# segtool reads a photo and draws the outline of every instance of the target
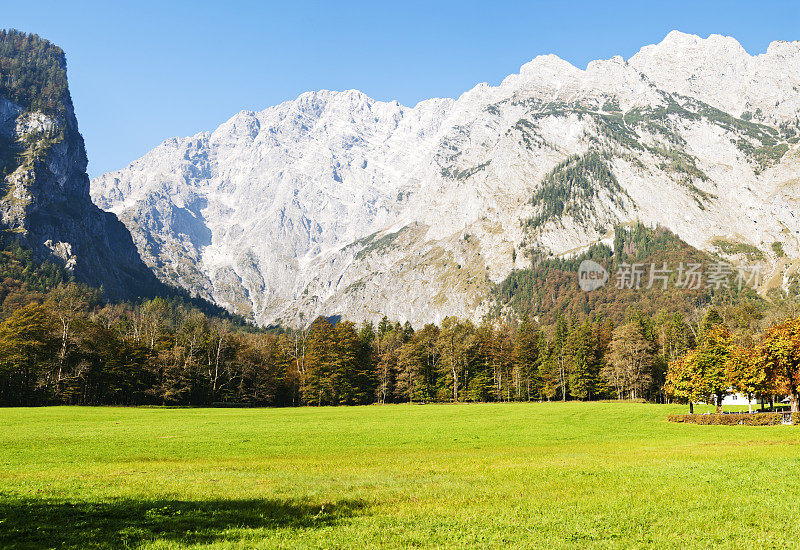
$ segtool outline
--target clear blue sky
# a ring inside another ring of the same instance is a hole
[[[125,166],[168,137],[189,135],[212,129],[241,109],[260,110],[310,90],[356,88],[379,100],[396,99],[407,106],[429,97],[456,97],[479,82],[497,83],[538,54],[554,53],[582,68],[592,59],[632,55],[643,45],[658,42],[672,28],[705,36],[714,32],[735,36],[751,54],[763,52],[772,40],[800,40],[800,2],[794,0],[746,2],[732,1],[528,2],[484,1],[312,2],[301,0],[274,2],[219,1],[53,2],[0,0],[0,26],[37,33],[61,46],[67,53],[70,85],[82,133],[86,139],[92,176]]]

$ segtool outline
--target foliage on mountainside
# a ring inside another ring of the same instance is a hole
[[[601,193],[606,192],[610,201],[620,209],[624,206],[623,198],[625,194],[618,182],[609,164],[609,156],[595,150],[591,150],[583,156],[573,155],[557,165],[546,177],[530,201],[539,210],[534,216],[525,222],[525,228],[533,231],[551,221],[558,221],[567,216],[578,222],[585,223],[593,209],[593,200],[600,197]]]
[[[17,145],[10,137],[3,134],[3,132],[0,132],[0,181],[4,181],[8,174],[13,171],[16,157],[19,152]]]
[[[580,255],[567,259],[534,256],[532,268],[514,271],[493,290],[493,299],[496,304],[496,314],[510,314],[519,318],[538,318],[544,324],[554,323],[558,315],[574,316],[579,319],[609,319],[618,324],[634,311],[646,316],[667,312],[687,315],[699,307],[711,303],[729,303],[735,301],[759,301],[754,292],[747,288],[739,289],[735,282],[735,273],[731,273],[729,288],[680,288],[676,285],[679,265],[702,264],[707,268],[719,263],[720,259],[691,247],[665,228],[650,229],[639,223],[631,228],[617,227],[612,249],[603,244],[596,244]],[[604,287],[588,292],[580,289],[577,281],[579,264],[586,259],[594,260],[604,266],[610,275]],[[641,288],[617,288],[619,268],[624,264],[642,264]],[[651,266],[662,270],[665,263],[671,271],[665,290],[663,280],[655,278],[651,288],[647,288]]]
[[[579,292],[600,298],[581,301],[571,289],[579,259],[540,261],[538,273],[546,284],[533,290],[554,293],[555,303],[547,313],[477,323],[450,317],[438,325],[419,327],[384,320],[378,325],[320,318],[304,331],[260,331],[211,315],[180,300],[153,299],[136,304],[108,304],[96,290],[59,280],[55,270],[32,291],[23,278],[37,282],[29,260],[17,260],[3,272],[19,272],[20,281],[4,299],[0,327],[0,403],[7,405],[68,403],[72,404],[241,405],[343,405],[413,401],[500,401],[635,398],[662,401],[668,364],[681,360],[695,345],[702,344],[708,329],[725,324],[731,343],[747,345],[763,327],[799,312],[796,300],[770,305],[743,292],[721,295],[701,289],[687,295],[629,290],[621,299],[613,293]],[[692,261],[705,258],[665,230],[636,226],[630,229],[618,228],[613,249],[598,244],[584,255],[600,262],[644,262],[654,257]]]
[[[68,283],[73,281],[72,273],[58,265],[51,262],[36,262],[31,251],[21,246],[18,240],[12,237],[0,235],[0,312],[7,312],[14,308],[20,302],[27,301],[26,294],[42,294],[62,283]]]
[[[70,102],[67,82],[65,53],[60,48],[36,35],[13,30],[0,30],[0,94],[18,105],[25,110],[41,111],[47,114],[62,114],[65,108]]]
[[[711,241],[711,244],[721,252],[728,255],[742,255],[749,261],[763,261],[765,258],[764,253],[758,248],[747,243],[744,243],[721,238],[716,238]]]

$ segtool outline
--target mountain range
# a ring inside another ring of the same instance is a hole
[[[429,99],[413,107],[374,100],[357,91],[317,91],[259,112],[242,111],[211,132],[166,141],[124,169],[87,181],[85,153],[68,94],[64,53],[45,41],[22,44],[30,35],[6,35],[0,55],[0,148],[5,189],[0,208],[4,229],[23,239],[42,256],[59,259],[85,281],[122,298],[145,294],[157,278],[262,324],[306,325],[319,315],[341,315],[354,320],[388,317],[418,324],[451,315],[476,319],[491,310],[493,290],[513,273],[544,257],[572,257],[598,242],[610,243],[616,227],[637,224],[667,228],[694,247],[742,262],[759,261],[768,271],[765,287],[785,286],[798,267],[800,228],[794,209],[800,193],[800,42],[773,42],[764,54],[751,57],[733,38],[713,35],[706,39],[673,31],[659,44],[644,47],[631,58],[593,61],[584,71],[553,55],[539,56],[496,86],[481,84],[456,99]]]
[[[410,108],[394,102],[378,102],[355,90],[311,92],[260,112],[242,111],[211,132],[166,141],[124,169],[93,179],[90,194],[97,205],[118,215],[131,232],[142,258],[161,278],[262,323],[303,324],[321,314],[360,319],[389,317],[416,323],[441,320],[446,315],[478,318],[487,310],[489,290],[513,270],[530,264],[530,251],[561,256],[573,254],[598,241],[610,239],[615,225],[636,222],[667,227],[695,247],[735,256],[754,251],[777,273],[786,276],[800,252],[795,204],[800,195],[800,42],[773,42],[765,54],[750,56],[734,38],[712,35],[706,39],[673,31],[660,44],[646,46],[631,58],[593,61],[584,71],[553,55],[539,56],[496,86],[480,84],[457,99],[430,99]]]

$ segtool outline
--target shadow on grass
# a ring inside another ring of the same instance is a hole
[[[361,513],[366,504],[362,501],[347,500],[317,505],[279,500],[218,500],[214,501],[136,500],[123,500],[104,503],[83,503],[53,502],[24,499],[0,499],[0,547],[6,549],[60,548],[69,549],[108,548],[128,548],[152,541],[170,541],[185,544],[198,544],[229,540],[240,540],[243,535],[238,529],[304,529],[330,526]]]

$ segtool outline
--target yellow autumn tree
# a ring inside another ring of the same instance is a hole
[[[757,349],[758,358],[762,362],[768,379],[773,383],[776,390],[789,396],[792,412],[800,412],[800,352],[800,317],[796,317],[779,324],[773,326],[766,331]]]

